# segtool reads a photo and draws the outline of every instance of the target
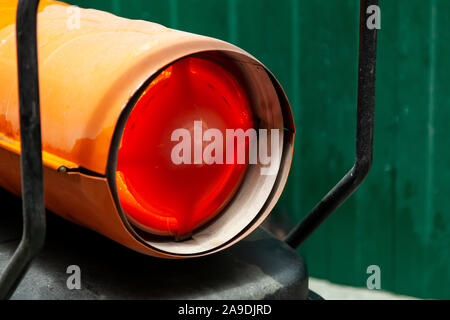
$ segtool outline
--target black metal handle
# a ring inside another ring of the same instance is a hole
[[[0,280],[0,299],[9,299],[22,279],[32,261],[40,251],[44,243],[46,230],[43,178],[41,129],[38,68],[37,45],[37,11],[40,0],[19,0],[17,11],[17,19],[16,23],[18,75],[21,146],[21,172],[23,211],[23,232],[21,241],[9,264],[3,273]]]
[[[367,25],[367,11],[370,6],[374,5],[378,5],[378,0],[361,0],[360,23],[359,69],[357,113],[356,161],[353,167],[343,178],[316,206],[306,217],[302,222],[291,231],[285,240],[291,247],[297,248],[338,208],[355,192],[367,176],[372,165],[373,153],[374,120],[375,102],[376,63],[377,51],[377,29],[369,29]]]

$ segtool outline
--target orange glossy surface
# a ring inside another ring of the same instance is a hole
[[[102,175],[106,174],[106,170],[110,146],[118,118],[132,95],[140,88],[145,81],[163,67],[184,56],[210,50],[225,50],[245,54],[242,50],[224,42],[204,37],[172,30],[151,22],[124,19],[102,11],[82,9],[78,12],[68,9],[67,5],[54,1],[43,1],[39,8],[38,27],[38,46],[43,150],[44,154],[43,160],[45,165],[55,170],[62,166],[74,169],[81,167]],[[17,0],[0,0],[0,105],[0,147],[16,153],[20,152],[20,130],[18,112],[18,101],[15,24],[15,17]],[[79,26],[72,25],[78,20],[73,16],[79,14]]]
[[[73,28],[71,16],[75,12],[68,9],[66,4],[42,0],[39,8],[38,27],[38,44],[45,193],[45,204],[48,209],[68,220],[93,230],[131,249],[148,255],[165,258],[184,258],[178,250],[163,251],[136,235],[118,211],[108,179],[75,172],[58,172],[61,165],[71,169],[83,168],[101,175],[106,174],[112,138],[119,118],[125,106],[143,83],[164,67],[183,57],[204,52],[218,51],[227,53],[234,60],[249,66],[254,66],[249,73],[252,83],[259,83],[265,68],[254,58],[244,51],[228,43],[210,38],[169,29],[155,23],[124,19],[102,11],[80,9],[80,27]],[[0,0],[0,186],[18,195],[21,191],[20,164],[20,134],[18,104],[15,22],[17,0]],[[252,232],[264,219],[271,209],[268,209],[249,225],[243,234],[232,233],[221,241],[210,244],[211,252],[193,251],[191,256],[201,256],[222,250],[234,244]],[[282,94],[282,109],[291,132],[295,132],[290,108],[286,98]],[[271,202],[275,204],[279,193]],[[173,191],[173,200],[178,196]],[[282,180],[284,184],[287,173]]]
[[[17,10],[18,0],[0,0],[0,29],[10,25],[14,25],[16,20],[16,14]],[[42,12],[45,8],[51,5],[57,4],[60,5],[67,6],[69,5],[62,2],[50,0],[41,0],[38,8],[38,12]]]
[[[147,231],[157,234],[180,236],[187,235],[219,213],[235,193],[246,171],[247,165],[239,164],[204,163],[194,165],[194,121],[202,121],[203,133],[210,128],[219,129],[224,138],[222,160],[226,163],[226,146],[225,139],[226,129],[241,129],[245,131],[254,126],[248,98],[235,78],[223,68],[215,63],[201,58],[190,57],[179,61],[161,73],[150,85],[138,102],[131,113],[124,130],[118,157],[117,172],[117,181],[119,197],[124,210],[135,225]],[[191,156],[191,164],[175,164],[171,157],[173,149],[180,141],[171,141],[172,133],[178,129],[186,129],[190,132]],[[234,156],[237,157],[237,148],[246,148],[248,142],[244,145],[235,144]],[[212,142],[203,142],[203,151]]]

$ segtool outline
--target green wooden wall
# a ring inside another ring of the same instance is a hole
[[[308,262],[311,275],[340,283],[364,287],[367,279],[366,269],[370,265],[380,265],[382,274],[382,289],[424,298],[450,298],[450,215],[448,211],[450,192],[450,125],[450,58],[450,0],[380,0],[382,15],[382,29],[379,34],[379,62],[378,66],[375,153],[375,164],[369,177],[360,190],[315,233],[300,250]],[[359,0],[73,0],[72,4],[106,10],[126,17],[150,20],[170,27],[220,38],[239,45],[257,57],[275,73],[288,93],[295,115],[298,132],[293,169],[286,191],[274,214],[291,225],[305,215],[351,166],[354,158],[355,116]]]

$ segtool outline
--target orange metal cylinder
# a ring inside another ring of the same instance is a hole
[[[38,43],[45,194],[47,208],[70,221],[92,229],[132,249],[145,254],[166,258],[194,257],[215,252],[231,245],[246,236],[260,224],[276,202],[286,181],[291,159],[295,131],[289,104],[280,86],[269,72],[255,59],[243,50],[222,41],[169,29],[154,23],[124,19],[102,11],[79,9],[75,12],[66,4],[53,1],[41,1],[38,19]],[[126,109],[148,81],[161,70],[178,59],[201,53],[213,53],[234,63],[255,87],[254,96],[259,102],[263,119],[267,107],[276,111],[266,112],[268,118],[281,118],[280,128],[286,132],[283,141],[284,145],[281,166],[276,179],[266,186],[267,196],[241,230],[225,233],[222,240],[211,239],[209,245],[200,245],[194,249],[179,249],[175,243],[173,251],[170,243],[158,248],[158,241],[149,240],[130,225],[118,206],[113,183],[107,176],[116,169],[110,163],[120,119]],[[16,194],[20,194],[20,137],[18,101],[15,22],[16,0],[0,0],[0,186]],[[73,14],[79,14],[75,23],[71,21]]]

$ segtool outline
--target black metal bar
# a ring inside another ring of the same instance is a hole
[[[40,107],[37,50],[37,12],[39,0],[19,0],[17,11],[16,27],[19,92],[19,105],[21,136],[21,172],[23,207],[23,233],[21,241],[9,264],[4,271],[0,280],[0,299],[9,299],[14,292],[32,261],[37,255],[44,244],[46,231],[43,178],[41,130]]]
[[[306,217],[302,222],[291,231],[285,240],[287,244],[294,248],[298,248],[332,213],[341,206],[343,202],[351,196],[361,184],[367,176],[372,165],[373,153],[374,120],[375,102],[376,64],[377,50],[377,29],[369,29],[367,25],[367,11],[370,6],[374,5],[378,5],[378,0],[361,0],[360,23],[359,68],[358,91],[357,114],[356,160],[354,166],[344,177],[316,206]]]

